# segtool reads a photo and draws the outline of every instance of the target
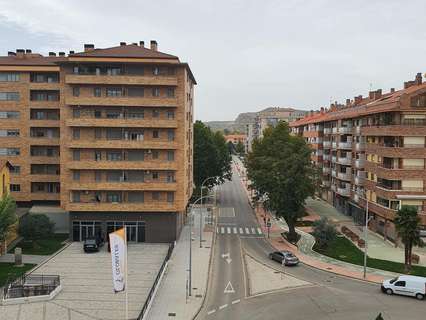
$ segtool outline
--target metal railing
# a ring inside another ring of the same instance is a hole
[[[45,275],[29,274],[27,275],[23,275],[8,283],[4,286],[3,291],[3,299],[10,299],[35,296],[48,295],[56,289],[60,284],[60,275]]]
[[[166,256],[158,272],[154,282],[149,292],[145,302],[138,317],[137,316],[137,320],[141,320],[145,317],[144,316],[148,309],[148,307],[153,297],[155,290],[163,272],[167,264],[167,263],[171,256],[174,248],[174,243],[170,243],[168,251]]]

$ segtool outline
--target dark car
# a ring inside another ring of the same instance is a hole
[[[95,238],[89,238],[85,240],[84,241],[83,248],[85,253],[91,252],[95,252],[99,251],[100,245],[100,241],[99,241]]]
[[[299,259],[292,253],[288,251],[276,251],[269,254],[269,258],[282,264],[284,259],[284,265],[289,266],[296,265],[299,263]]]

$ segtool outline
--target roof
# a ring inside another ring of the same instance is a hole
[[[56,66],[56,62],[65,61],[68,59],[65,57],[51,56],[47,57],[37,54],[32,54],[30,55],[25,55],[22,57],[11,55],[13,56],[0,56],[0,65],[24,66]]]
[[[322,122],[331,121],[346,118],[351,118],[361,116],[368,114],[390,111],[398,109],[400,99],[403,94],[411,94],[421,90],[426,90],[426,82],[419,85],[413,85],[408,88],[385,94],[381,96],[381,98],[374,100],[367,97],[363,99],[356,105],[344,106],[333,110],[323,111],[318,111],[312,115],[309,114],[303,118],[289,124],[291,127],[295,127],[308,124]]]
[[[0,169],[2,169],[6,166],[10,169],[14,168],[13,167],[9,161],[5,160],[0,160]]]
[[[136,44],[129,44],[127,45],[122,45],[114,47],[102,49],[94,49],[89,51],[72,54],[69,55],[69,57],[92,57],[125,58],[143,58],[166,59],[175,59],[179,60],[177,56],[172,55],[142,47]]]

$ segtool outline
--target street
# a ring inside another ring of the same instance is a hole
[[[265,238],[258,225],[238,175],[234,169],[232,181],[228,181],[219,188],[220,200],[219,204],[220,210],[218,218],[216,239],[212,264],[212,271],[205,303],[197,318],[202,319],[325,319],[374,319],[381,312],[384,319],[424,319],[426,311],[426,301],[418,301],[412,298],[397,296],[388,296],[381,293],[379,285],[368,283],[339,276],[301,264],[295,267],[285,267],[285,274],[310,283],[311,285],[272,291],[262,294],[250,296],[248,285],[250,276],[247,272],[244,263],[244,255],[248,254],[273,270],[283,268],[278,264],[269,260],[267,255],[273,250]]]

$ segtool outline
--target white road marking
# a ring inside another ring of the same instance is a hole
[[[231,304],[233,305],[236,304],[240,302],[240,299],[238,299],[233,301],[232,302]]]
[[[252,234],[256,234],[256,232],[255,228],[251,228],[252,232]]]
[[[262,234],[262,232],[261,228],[257,228],[257,230],[258,234]]]
[[[237,229],[235,226],[233,229],[233,233],[236,234],[237,234]]]
[[[227,307],[229,305],[227,304],[221,306],[220,305],[219,310],[221,310]]]
[[[219,233],[219,227],[217,227],[217,233]]]
[[[216,312],[216,309],[215,309],[208,311],[207,314],[210,315]]]
[[[243,230],[244,229],[240,227],[239,229],[239,233],[242,234],[244,234]]]
[[[235,291],[230,281],[229,281],[225,288],[224,293],[235,293]]]
[[[247,228],[245,228],[246,234],[250,234],[250,232],[249,228],[245,227]]]
[[[227,233],[230,234],[231,232],[231,228],[229,227],[227,227]]]
[[[221,233],[224,234],[224,227],[221,227]]]

